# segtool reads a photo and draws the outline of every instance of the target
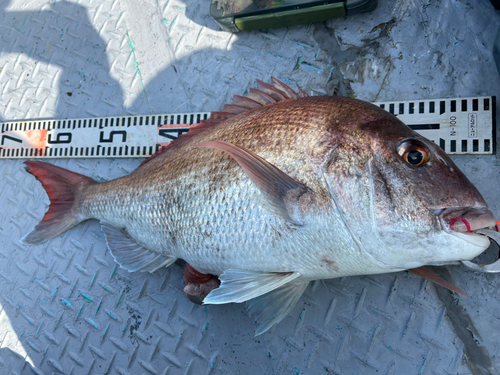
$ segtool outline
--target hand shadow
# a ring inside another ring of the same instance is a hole
[[[18,77],[13,79],[8,88],[13,98],[12,110],[19,113],[19,117],[26,117],[26,104],[20,103],[24,100],[29,101],[31,105],[29,111],[35,111],[44,106],[44,102],[51,93],[47,95],[27,95],[27,99],[23,98],[23,90],[18,90],[13,82],[31,80],[33,75],[40,74],[44,75],[43,79],[51,81],[58,86],[59,92],[56,101],[56,108],[50,118],[87,117],[124,114],[123,101],[123,91],[117,80],[110,76],[110,62],[106,52],[106,43],[93,26],[86,8],[76,3],[61,1],[54,2],[38,11],[9,11],[7,7],[9,3],[0,1],[0,26],[2,53],[20,53],[28,56],[28,60],[34,60],[35,64],[44,63],[57,67],[48,71],[42,68],[24,69],[23,64],[27,56],[20,59],[21,63],[17,66],[11,62],[6,68]],[[99,108],[97,113],[88,112],[87,108]],[[31,88],[36,90],[35,81]],[[96,82],[100,89],[95,91]],[[43,101],[38,98],[46,96]]]
[[[29,362],[19,354],[7,347],[2,347],[0,350],[0,363],[3,374],[18,374],[23,375],[34,374],[33,368]]]

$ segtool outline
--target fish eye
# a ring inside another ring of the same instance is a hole
[[[411,139],[402,141],[398,146],[397,149],[398,154],[404,159],[404,161],[413,166],[422,166],[426,164],[429,160],[430,156],[430,152],[428,148],[420,141]]]

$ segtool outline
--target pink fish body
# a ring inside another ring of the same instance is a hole
[[[129,175],[102,183],[42,162],[26,162],[28,171],[40,180],[49,194],[51,205],[44,219],[22,241],[27,244],[37,244],[59,235],[80,222],[89,219],[100,219],[111,252],[118,263],[129,271],[154,271],[181,258],[201,273],[218,275],[222,284],[204,299],[205,303],[249,302],[250,312],[257,316],[257,335],[285,317],[301,296],[309,281],[354,275],[394,272],[423,266],[473,258],[489,246],[489,239],[472,231],[494,225],[493,216],[477,190],[439,147],[410,129],[393,116],[375,106],[355,99],[336,97],[307,97],[303,91],[296,92],[274,79],[272,85],[261,83],[245,97],[237,97],[234,103],[148,161]]]

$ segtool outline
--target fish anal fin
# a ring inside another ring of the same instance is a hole
[[[425,279],[450,290],[467,297],[469,296],[462,290],[453,284],[441,278],[429,269],[425,267],[420,267],[413,269],[409,269],[410,272]]]
[[[266,198],[270,209],[273,213],[282,217],[287,221],[295,225],[302,225],[298,208],[298,204],[301,198],[305,194],[315,194],[302,183],[296,181],[278,168],[256,154],[243,148],[226,142],[216,141],[207,141],[194,146],[211,148],[227,152],[239,165]]]
[[[255,319],[257,325],[255,335],[255,337],[265,332],[273,326],[273,325],[278,323],[289,314],[304,292],[309,282],[303,283],[289,283],[283,286],[251,300],[247,302],[249,314]]]
[[[123,268],[131,272],[139,271],[144,272],[146,271],[152,273],[163,267],[167,267],[176,261],[176,258],[166,256],[152,252],[136,242],[127,232],[124,228],[118,228],[108,223],[101,221],[101,228],[105,235],[108,247],[115,261]]]
[[[280,287],[298,278],[301,274],[294,272],[287,272],[273,273],[254,271],[250,271],[230,269],[223,272],[219,277],[221,284],[219,288],[210,292],[203,302],[205,304],[241,303],[260,296]]]

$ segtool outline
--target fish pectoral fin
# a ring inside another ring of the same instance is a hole
[[[304,292],[309,282],[303,283],[290,283],[265,294],[248,301],[248,311],[251,316],[253,316],[257,324],[255,335],[255,337],[265,332],[273,326],[273,325],[278,323],[289,314],[292,309],[296,304]]]
[[[230,269],[223,272],[219,277],[221,284],[219,288],[211,291],[203,301],[204,304],[210,304],[241,303],[268,293],[286,284],[300,276],[298,272],[269,273],[253,271],[246,271],[234,269]]]
[[[107,245],[114,259],[121,267],[131,272],[139,271],[152,273],[163,267],[167,267],[176,261],[176,258],[170,257],[155,253],[145,248],[130,237],[125,228],[117,228],[108,223],[101,221],[101,229],[105,234]]]
[[[229,154],[240,166],[265,197],[269,207],[272,212],[282,217],[287,221],[298,226],[302,225],[298,205],[299,201],[304,194],[315,195],[308,187],[292,178],[275,166],[251,151],[229,143],[220,141],[207,141],[196,144],[196,147],[202,147],[211,148],[223,151]]]
[[[429,281],[462,295],[468,298],[468,295],[461,289],[450,282],[443,279],[427,268],[425,267],[418,267],[420,268],[410,269],[408,271]]]

